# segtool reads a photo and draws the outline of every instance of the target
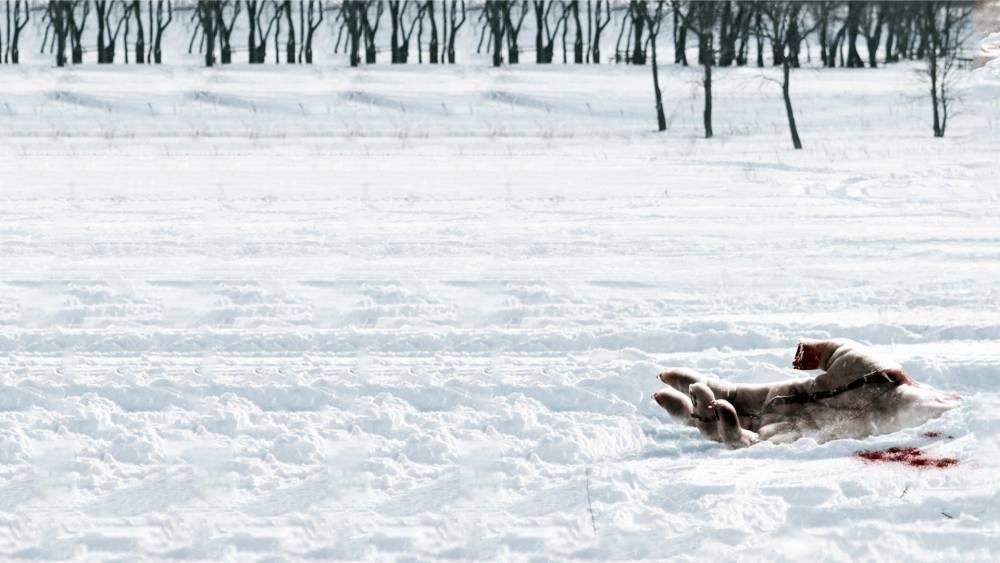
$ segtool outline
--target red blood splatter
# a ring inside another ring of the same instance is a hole
[[[928,456],[918,448],[910,447],[893,447],[883,450],[866,450],[858,452],[856,456],[866,462],[894,462],[920,468],[926,467],[947,468],[958,464],[958,459],[947,457],[936,458]]]

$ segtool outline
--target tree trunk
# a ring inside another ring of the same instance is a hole
[[[361,13],[361,21],[363,28],[364,36],[365,64],[375,64],[377,61],[377,50],[375,40],[378,24],[378,19],[381,15],[381,4],[377,5],[379,9],[377,13],[375,25],[373,26],[369,20],[368,5],[361,2],[357,2],[361,5],[357,8]]]
[[[313,18],[314,8],[313,0],[309,0],[308,9],[308,18],[304,28],[305,32],[304,49],[305,64],[313,64],[313,41],[315,30],[322,24],[323,18],[322,5],[320,4],[319,18],[315,23]]]
[[[758,9],[755,15],[756,56],[756,63],[757,67],[762,68],[764,67],[764,59],[763,55],[764,49],[764,37],[762,25],[762,14]]]
[[[642,16],[635,14],[632,19],[634,38],[633,52],[631,58],[631,64],[644,65],[646,61],[646,54],[643,48],[643,35],[644,21]]]
[[[545,60],[544,54],[544,47],[543,36],[545,20],[544,2],[540,0],[536,0],[534,4],[534,9],[536,24],[536,34],[535,38],[536,54],[536,64],[552,62]]]
[[[146,52],[145,47],[145,32],[142,21],[141,7],[139,3],[135,1],[134,8],[134,13],[136,22],[137,30],[136,42],[134,47],[135,59],[136,64],[141,64],[145,63]]]
[[[399,36],[399,22],[400,0],[390,0],[388,4],[390,15],[391,32],[390,39],[390,62],[395,64],[400,62],[399,51],[400,51]]]
[[[519,64],[519,53],[518,36],[520,29],[520,22],[516,27],[511,17],[512,4],[508,4],[503,10],[508,50],[508,64]]]
[[[96,0],[95,5],[97,16],[98,33],[97,40],[97,55],[99,64],[108,63],[105,59],[106,45],[105,41],[106,23],[106,14],[107,4],[106,0]]]
[[[895,15],[895,11],[893,10],[888,13],[890,18],[887,24],[887,35],[885,45],[885,55],[884,62],[888,64],[889,63],[898,62],[898,58],[893,50],[896,38],[895,37],[895,32],[896,24],[894,20]]]
[[[582,28],[579,13],[579,0],[574,0],[572,7],[573,15],[576,28],[574,43],[574,64],[582,64],[584,61],[584,56]]]
[[[215,15],[211,7],[206,2],[199,7],[199,10],[203,32],[205,39],[205,67],[212,67],[215,63],[215,49],[216,29],[214,20]]]
[[[712,121],[712,65],[710,60],[704,64],[704,78],[703,82],[705,99],[704,104],[703,120],[705,132],[705,138],[713,138]]]
[[[820,14],[820,20],[818,23],[818,41],[820,48],[820,52],[821,66],[824,67],[828,66],[827,42],[828,42],[828,16],[826,12]]]
[[[685,25],[678,15],[676,11],[673,11],[673,26],[672,26],[674,41],[674,63],[688,66],[686,55],[686,43],[687,29]]]
[[[656,108],[658,132],[666,131],[667,126],[663,107],[662,96],[658,78],[657,51],[656,39],[654,34],[651,38],[651,62]]]
[[[837,61],[838,53],[840,53],[841,62],[841,66],[843,66],[842,48],[846,32],[846,26],[841,26],[840,30],[834,34],[833,38],[828,50],[827,57],[827,67],[832,68],[837,67]]]
[[[438,55],[439,45],[438,30],[437,26],[436,15],[434,9],[434,0],[429,0],[426,5],[427,15],[430,22],[430,37],[428,46],[429,52],[429,64],[436,64],[440,61]],[[516,44],[514,49],[516,52]]]
[[[591,59],[594,64],[600,64],[601,60],[600,41],[603,28],[600,19],[601,11],[600,4],[600,0],[597,0],[597,4],[595,8],[596,24],[590,49],[591,53]],[[608,18],[610,19],[610,14],[608,14]]]
[[[358,14],[359,8],[356,3],[351,3],[347,9],[352,15],[347,17],[353,18],[348,22],[350,41],[350,66],[355,67],[359,66],[360,62],[361,34],[362,33],[360,19]]]
[[[720,22],[719,39],[720,47],[718,64],[722,67],[727,67],[732,65],[735,59],[735,47],[736,35],[733,31],[734,23],[732,19],[732,6],[729,0],[722,2],[722,10]]]
[[[57,41],[56,63],[58,68],[65,66],[67,62],[66,55],[66,46],[67,24],[65,20],[66,16],[64,10],[64,5],[55,5],[51,15],[53,28]]]
[[[503,21],[498,12],[495,16],[490,17],[494,18],[491,25],[491,29],[493,37],[493,47],[492,64],[495,68],[501,66],[503,61],[502,55],[503,47]]]
[[[846,22],[847,32],[848,51],[847,68],[864,68],[864,63],[857,49],[856,43],[859,32],[860,15],[862,6],[860,2],[856,0],[849,1],[849,8]]]
[[[74,33],[72,38],[71,55],[73,64],[82,64],[83,62],[82,33]]]
[[[248,34],[248,63],[253,64],[258,64],[257,55],[257,0],[249,0],[246,2],[247,12]]]
[[[800,4],[792,4],[789,9],[790,13],[790,20],[787,27],[788,45],[788,52],[786,56],[790,61],[792,67],[797,68],[801,67],[799,57],[802,38],[799,31],[799,16]]]
[[[940,102],[938,92],[938,55],[935,49],[930,49],[928,59],[928,71],[931,83],[931,93],[933,116],[933,127],[934,137],[938,138],[944,136],[944,131],[941,125],[941,121],[939,109]]]
[[[790,82],[790,71],[791,63],[787,58],[783,64],[783,75],[782,90],[785,108],[794,149],[798,150],[802,149],[802,146],[796,124],[789,92]]]
[[[19,64],[19,46],[18,48],[20,31],[17,20],[15,20],[15,25],[13,29],[12,35],[9,40],[10,42],[10,64]]]
[[[286,64],[295,64],[297,59],[297,49],[295,29],[290,0],[286,0],[284,7],[288,31],[286,43]]]

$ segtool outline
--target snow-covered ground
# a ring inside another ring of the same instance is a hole
[[[945,139],[931,139],[926,91],[913,67],[796,72],[793,94],[806,151],[790,151],[779,93],[755,68],[717,71],[716,140],[700,139],[699,69],[664,68],[670,131],[655,134],[648,69],[621,68],[277,69],[2,69],[0,79],[0,559],[462,560],[637,559],[989,561],[1000,547],[1000,165],[1000,82],[989,65],[978,71]],[[914,378],[963,395],[962,407],[916,429],[867,439],[728,450],[674,424],[648,399],[664,366],[691,366],[733,381],[759,382],[788,377],[796,339],[831,335],[858,338],[897,358]],[[960,461],[947,470],[864,464],[855,451],[911,445]]]

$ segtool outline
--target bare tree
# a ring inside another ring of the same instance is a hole
[[[624,60],[628,62],[630,55],[628,51],[631,40],[631,32],[630,25],[632,20],[628,17],[627,12],[628,8],[617,5],[613,10],[617,12],[625,11],[626,15],[621,18],[621,24],[619,27],[619,32],[617,36],[615,48],[615,55],[614,59],[615,63],[620,63]],[[628,37],[624,50],[622,48],[622,41],[623,37]]]
[[[391,32],[390,37],[390,57],[391,63],[399,63],[400,44],[400,40],[399,36],[402,16],[408,6],[410,0],[388,0]]]
[[[582,27],[580,17],[579,0],[571,0],[567,6],[571,13],[573,18],[575,29],[575,33],[573,47],[573,59],[575,64],[582,64],[584,61],[584,47]]]
[[[885,63],[892,63],[897,62],[902,58],[911,58],[914,54],[913,40],[918,36],[923,36],[921,26],[917,24],[917,20],[922,17],[921,7],[916,2],[888,2],[884,5],[887,35],[885,46]]]
[[[508,2],[505,9],[505,27],[508,52],[508,61],[511,65],[519,63],[519,52],[518,37],[524,21],[528,12],[528,1],[524,0],[519,4],[515,1]],[[519,14],[517,18],[516,25],[512,16],[515,7],[519,7]]]
[[[836,67],[836,55],[839,43],[843,39],[845,31],[843,27],[838,31],[833,31],[839,17],[839,3],[831,1],[822,1],[809,3],[812,19],[817,28],[821,62],[824,67]]]
[[[83,55],[82,36],[90,10],[90,4],[88,0],[76,0],[71,2],[63,2],[66,21],[69,27],[69,37],[71,45],[71,59],[73,64],[81,64],[83,61]],[[77,13],[77,8],[80,8],[80,14]]]
[[[593,9],[594,23],[594,30],[590,44],[588,57],[595,64],[600,64],[601,60],[600,41],[602,33],[611,20],[611,8],[609,0],[605,0],[603,11],[600,0],[595,0]],[[588,8],[590,5],[590,0],[588,0]]]
[[[744,34],[744,30],[748,30],[752,9],[750,4],[743,2],[739,3],[734,15],[732,2],[722,2],[719,36],[719,66],[730,66],[737,61],[738,49],[737,45],[740,38]]]
[[[130,27],[132,16],[131,4],[123,1],[123,14],[125,22],[124,35],[123,43],[124,43],[123,53],[124,63],[129,64],[129,48],[128,50],[130,31]]]
[[[136,64],[143,64],[146,62],[145,51],[145,30],[142,21],[141,3],[137,0],[133,0],[130,7],[136,22],[137,32],[136,40],[134,46],[134,56]],[[127,41],[126,48],[127,50]]]
[[[483,16],[490,32],[491,44],[493,48],[492,64],[495,68],[501,66],[503,59],[502,53],[504,36],[506,33],[506,23],[510,6],[509,0],[486,0],[484,8]]]
[[[687,29],[683,22],[680,18],[676,10],[672,10],[673,25],[672,28],[674,51],[674,63],[688,66],[686,54],[687,38]]]
[[[437,17],[435,11],[435,4],[434,0],[427,0],[424,7],[430,26],[430,38],[428,46],[429,64],[437,64],[439,52],[439,36],[437,22]]]
[[[273,10],[265,25],[262,21],[267,3],[263,0],[246,0],[248,31],[248,63],[253,64],[261,64],[266,61],[267,47],[267,42],[275,26],[281,15],[281,11],[276,9]],[[345,3],[351,1],[345,0]]]
[[[424,17],[427,3],[416,4],[410,0],[400,1],[389,1],[390,23],[392,27],[391,44],[391,62],[404,64],[408,62],[410,43],[414,30]],[[415,13],[411,10],[411,6],[415,6]]]
[[[553,63],[555,39],[561,26],[565,24],[568,13],[564,9],[560,16],[556,19],[554,28],[549,26],[551,10],[555,4],[555,0],[533,0],[533,4],[536,27],[536,63],[543,64]]]
[[[449,32],[448,36],[447,57],[448,63],[455,64],[455,39],[458,31],[464,24],[466,20],[466,9],[465,0],[461,0],[461,19],[456,19],[458,0],[452,0],[448,26]]]
[[[377,59],[376,36],[383,11],[383,2],[380,0],[368,0],[360,14],[362,27],[364,31],[365,55],[365,60],[366,64],[375,64]],[[375,13],[371,15],[370,6],[375,5]]]
[[[953,1],[930,1],[923,4],[923,32],[928,42],[926,50],[927,65],[924,73],[929,80],[932,105],[934,137],[944,137],[953,103],[957,100],[958,81],[961,77],[960,62],[961,49],[968,37],[972,7],[969,2]]]
[[[107,0],[95,0],[96,19],[98,27],[97,44],[97,55],[99,64],[105,63],[106,40],[105,36],[108,31],[107,27],[107,14],[110,7]]]
[[[288,31],[286,37],[286,64],[294,64],[296,61],[296,54],[297,52],[295,27],[292,12],[291,0],[284,0],[277,9],[285,14],[286,22],[288,26]]]
[[[348,33],[350,66],[357,67],[361,63],[360,51],[363,32],[362,15],[367,10],[367,6],[364,2],[360,2],[352,0],[344,0],[340,14],[343,23],[341,29],[346,29]]]
[[[98,63],[109,64],[114,62],[116,50],[116,45],[122,26],[131,15],[130,11],[122,4],[105,0],[95,0],[98,24]],[[115,5],[122,6],[119,16],[115,19],[114,12]]]
[[[205,42],[205,67],[213,67],[215,63],[215,47],[217,32],[217,18],[216,7],[219,0],[198,0],[196,7],[196,15],[203,34],[203,38]]]
[[[846,66],[849,68],[864,68],[864,63],[857,50],[856,41],[859,34],[862,12],[864,5],[860,0],[850,0],[848,3],[848,10],[845,23],[848,51],[848,57]]]
[[[664,15],[664,10],[665,0],[657,0],[655,11],[651,15],[645,2],[637,3],[636,9],[641,10],[639,13],[644,20],[649,33],[652,74],[653,80],[658,131],[663,131],[667,128],[665,115],[663,107],[662,94],[659,82],[657,58],[657,49],[656,38],[659,32]]]
[[[23,0],[23,9],[21,0],[15,0],[13,14],[13,25],[8,33],[7,57],[11,64],[19,64],[19,41],[20,35],[30,18],[30,7],[27,0]],[[21,18],[23,12],[23,21]]]
[[[241,4],[238,0],[231,2],[227,0],[214,3],[213,10],[215,15],[216,25],[220,49],[220,64],[232,64],[232,50],[231,37],[235,24],[237,18],[241,11]],[[227,23],[225,11],[227,7],[231,7],[228,23]]]
[[[72,9],[66,3],[55,0],[51,0],[46,7],[46,16],[53,30],[53,39],[56,45],[56,64],[59,68],[65,66],[67,62],[66,53],[66,47],[67,37],[69,33],[69,18],[66,12]]]
[[[873,68],[877,68],[877,51],[880,44],[884,25],[887,5],[883,3],[867,2],[862,11],[860,32],[865,39],[869,63],[869,67]]]
[[[631,29],[634,36],[631,55],[626,57],[626,62],[638,65],[644,65],[646,61],[646,54],[644,38],[644,29],[646,21],[644,14],[648,13],[647,4],[647,0],[631,0],[629,6],[627,14],[630,21]]]
[[[316,31],[322,23],[324,19],[324,9],[322,1],[312,0],[308,0],[307,21],[305,31],[304,51],[306,64],[313,64],[313,38]],[[314,16],[314,13],[318,13],[318,17]]]
[[[714,64],[715,53],[714,48],[714,30],[719,11],[719,5],[711,2],[688,2],[685,7],[679,0],[672,0],[674,10],[687,28],[699,39],[699,63],[703,66],[704,72],[703,81],[704,98],[703,121],[705,138],[713,138],[712,117],[712,68]]]
[[[151,33],[153,33],[153,62],[157,64],[162,64],[162,41],[163,33],[173,20],[173,8],[171,0],[157,0],[156,5],[156,21],[155,26],[151,27]],[[164,20],[164,4],[166,4],[167,12],[167,16]]]
[[[756,2],[741,2],[741,10],[743,4],[746,4],[746,15],[743,19],[738,34],[739,45],[737,49],[736,58],[736,62],[737,66],[746,66],[748,63],[749,40],[754,17],[759,11],[759,7]]]
[[[795,66],[793,58],[790,53],[801,36],[807,35],[823,23],[815,19],[811,28],[806,29],[804,3],[799,0],[778,0],[769,3],[762,8],[770,21],[769,34],[769,39],[776,48],[781,50],[782,79],[780,83],[791,138],[794,149],[800,150],[802,146],[796,123],[790,95],[791,69]]]

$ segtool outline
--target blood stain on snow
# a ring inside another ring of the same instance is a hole
[[[920,468],[926,467],[947,468],[958,464],[958,459],[947,457],[930,457],[916,447],[893,447],[883,450],[866,450],[858,452],[855,455],[867,463],[872,462],[898,463]]]

